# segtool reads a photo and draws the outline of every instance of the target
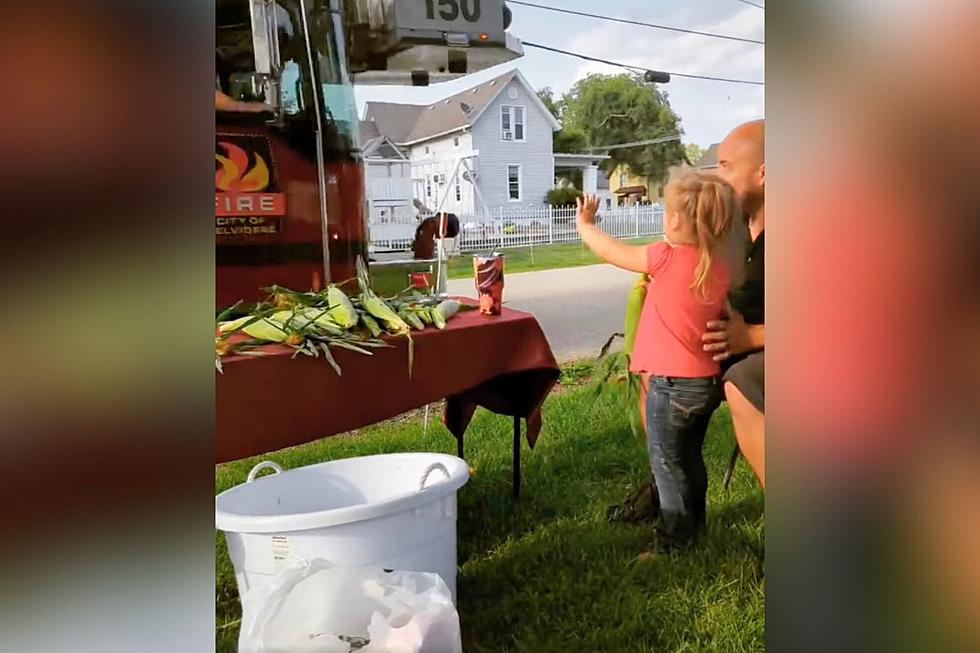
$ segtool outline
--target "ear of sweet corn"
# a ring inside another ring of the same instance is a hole
[[[221,334],[232,332],[238,330],[251,320],[255,319],[251,316],[246,316],[235,320],[222,322],[219,323],[218,329]]]
[[[446,325],[446,320],[445,316],[442,311],[440,311],[438,306],[431,311],[431,315],[433,319],[434,326],[438,329],[441,330],[445,329]]]
[[[280,343],[285,341],[289,335],[280,323],[264,318],[244,327],[241,331],[256,339]]]
[[[460,309],[460,302],[453,300],[444,300],[433,310],[439,311],[444,319],[447,321],[456,315]]]
[[[432,313],[436,327],[441,330],[445,328],[447,321],[457,314],[460,308],[459,302],[452,300],[445,300],[433,309]]]
[[[641,315],[647,292],[647,287],[650,280],[649,275],[643,274],[634,282],[629,292],[624,321],[624,352],[628,355],[632,355],[633,349]]]
[[[382,330],[380,326],[374,318],[369,314],[363,312],[360,316],[360,320],[374,338],[378,337],[382,334]]]
[[[421,308],[414,311],[421,321],[426,325],[433,325],[433,318],[429,309],[425,308]]]
[[[330,317],[343,329],[348,329],[352,328],[357,324],[358,316],[356,311],[353,305],[345,293],[336,286],[332,285],[327,290],[326,294],[328,303],[330,307],[329,312]]]
[[[411,311],[405,308],[403,308],[398,311],[398,315],[414,330],[423,330],[425,326],[417,315]]]
[[[223,334],[240,331],[255,339],[273,342],[284,342],[289,335],[280,323],[273,318],[264,318],[258,319],[254,316],[248,316],[227,322],[219,323],[219,332]],[[284,312],[291,315],[290,311]]]
[[[365,310],[375,318],[381,321],[388,329],[394,333],[408,333],[412,328],[381,299],[375,295],[372,291],[368,290],[367,292],[362,293],[362,302]]]

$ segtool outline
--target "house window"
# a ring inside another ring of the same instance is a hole
[[[525,141],[525,111],[524,107],[510,106],[501,106],[501,138],[505,141],[516,141],[521,142]]]
[[[460,143],[459,138],[457,137],[455,137],[453,141],[453,145],[458,148]]]
[[[619,187],[623,187],[627,186],[628,182],[628,177],[627,173],[625,169],[621,169],[619,173]]]
[[[426,197],[431,199],[432,195],[432,180],[430,176],[426,175],[425,179],[426,189]]]
[[[455,198],[456,202],[461,202],[461,184],[459,179],[457,176],[455,183]]]
[[[425,146],[424,150],[425,154],[429,154],[430,152],[430,148],[429,146]]]
[[[508,165],[507,168],[508,194],[509,201],[521,201],[521,165]]]
[[[612,209],[612,199],[610,198],[606,198],[605,202],[607,211]]]

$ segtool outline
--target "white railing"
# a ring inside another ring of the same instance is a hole
[[[458,215],[461,229],[452,249],[458,252],[480,251],[580,241],[575,225],[575,208],[543,206],[517,209],[504,209],[472,215]],[[615,237],[625,239],[663,235],[663,209],[659,206],[633,206],[598,211],[598,225],[607,233]],[[371,224],[371,245],[376,249],[406,250],[410,249],[418,221],[416,217],[400,218],[380,224]]]

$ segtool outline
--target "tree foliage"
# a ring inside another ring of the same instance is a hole
[[[667,95],[652,84],[645,83],[639,76],[628,74],[612,75],[592,74],[577,82],[558,102],[552,101],[561,111],[563,139],[569,138],[569,134],[580,133],[584,138],[585,149],[659,138],[682,133],[679,116],[671,109]],[[626,163],[633,172],[659,182],[666,180],[669,168],[684,162],[685,149],[679,140],[665,143],[613,150],[609,152],[611,158],[603,163],[603,168],[608,174],[620,163]]]
[[[565,187],[558,187],[549,190],[546,196],[546,203],[555,206],[563,206],[574,205],[578,197],[582,196],[582,191],[575,188]]]
[[[579,153],[585,151],[587,144],[586,134],[580,129],[564,126],[553,134],[553,151],[560,153]],[[548,87],[538,90],[538,96],[549,111],[561,122],[564,108],[564,98],[556,99],[553,90]]]
[[[684,146],[688,162],[692,165],[696,165],[704,155],[706,151],[706,149],[694,143],[689,143]]]
[[[555,99],[554,92],[550,87],[545,87],[537,91],[537,94],[539,98],[548,110],[560,121],[562,113],[561,108],[561,99]]]

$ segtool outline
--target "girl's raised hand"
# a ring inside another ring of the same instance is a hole
[[[576,198],[577,216],[577,222],[580,224],[595,225],[595,218],[599,205],[599,200],[597,196],[593,194],[587,194]]]

